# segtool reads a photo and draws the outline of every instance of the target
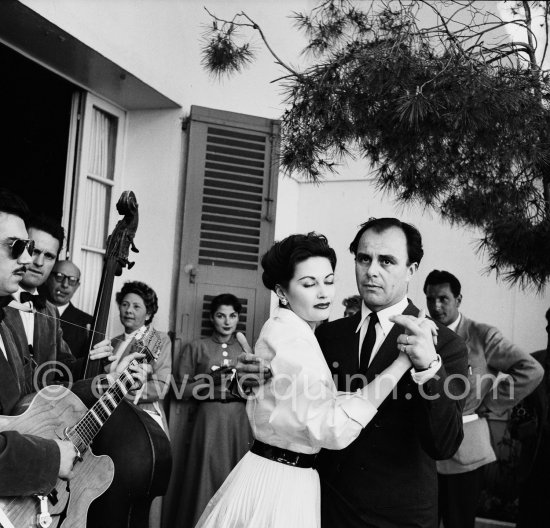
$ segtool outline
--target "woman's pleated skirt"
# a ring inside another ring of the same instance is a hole
[[[299,468],[263,458],[249,451],[233,470],[209,503],[199,520],[196,528],[320,528],[320,485],[317,471],[310,468]]]

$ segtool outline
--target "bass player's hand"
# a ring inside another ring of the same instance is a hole
[[[105,339],[95,344],[89,353],[89,360],[97,360],[104,359],[107,361],[112,362],[117,358],[113,353],[113,348],[110,339]]]

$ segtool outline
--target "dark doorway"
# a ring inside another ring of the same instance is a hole
[[[72,96],[76,87],[66,80],[4,45],[0,44],[0,64],[4,73],[0,87],[0,98],[3,102],[2,123],[4,130],[4,139],[1,143],[2,167],[1,185],[10,189],[25,200],[33,213],[44,214],[60,221],[62,217]]]

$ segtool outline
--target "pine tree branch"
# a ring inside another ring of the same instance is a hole
[[[278,56],[270,45],[261,27],[244,12],[237,13],[231,21],[226,20],[218,17],[212,13],[204,6],[205,11],[215,20],[224,24],[232,24],[239,27],[248,27],[258,32],[267,49],[274,58],[277,64],[286,69],[290,74],[299,78],[301,75],[287,64]],[[248,23],[242,22],[237,22],[237,17],[242,17],[249,21]]]

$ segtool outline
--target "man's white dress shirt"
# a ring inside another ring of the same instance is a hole
[[[396,315],[401,315],[408,306],[408,300],[406,297],[397,303],[391,306],[377,312],[379,320],[375,326],[376,334],[376,340],[370,358],[369,365],[370,365],[381,346],[395,324],[388,319]],[[361,316],[361,320],[356,329],[356,332],[360,332],[359,340],[358,355],[360,360],[362,345],[366,335],[370,318],[371,311],[362,301]],[[430,368],[424,371],[418,372],[412,367],[411,374],[413,379],[417,384],[421,385],[434,377],[441,366],[441,362],[439,358],[439,362]]]

